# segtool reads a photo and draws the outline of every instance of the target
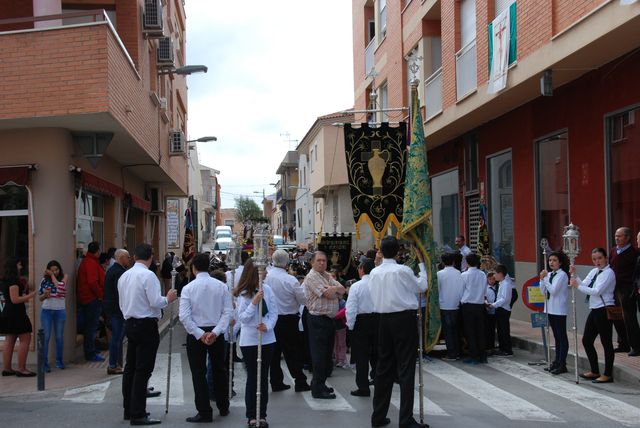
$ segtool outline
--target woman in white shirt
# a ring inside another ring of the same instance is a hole
[[[581,280],[577,275],[571,279],[570,285],[587,295],[590,311],[585,324],[582,342],[589,361],[591,370],[579,375],[583,378],[590,380],[594,383],[609,383],[614,381],[612,375],[614,359],[614,350],[612,340],[612,321],[608,319],[605,307],[614,305],[615,274],[608,264],[606,250],[602,248],[595,248],[592,252],[592,260],[595,268],[591,270],[585,279]],[[604,349],[605,359],[605,369],[604,374],[600,375],[597,353],[594,346],[595,338],[599,335]],[[571,266],[570,272],[575,274],[575,266]]]
[[[238,286],[234,290],[233,295],[237,297],[237,310],[238,320],[241,324],[239,341],[247,373],[245,396],[246,414],[249,427],[267,428],[266,414],[268,399],[268,376],[275,339],[274,329],[278,316],[277,302],[274,293],[268,285],[263,284],[260,291],[258,271],[251,259],[245,263]],[[259,418],[256,414],[257,366],[257,355],[259,331],[262,332],[261,371],[261,405]],[[264,299],[262,309],[262,319],[259,324],[259,302]]]
[[[568,284],[568,280],[569,262],[567,256],[561,252],[552,252],[548,258],[548,268],[551,272],[547,271],[547,268],[540,272],[540,290],[548,299],[545,310],[548,315],[548,321],[553,333],[556,346],[555,359],[548,370],[555,375],[567,372],[566,361],[569,345],[566,327],[568,293],[569,289]]]

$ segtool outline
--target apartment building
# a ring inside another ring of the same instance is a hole
[[[299,183],[299,175],[298,171],[299,161],[299,156],[298,152],[294,150],[290,150],[286,154],[275,173],[279,175],[279,179],[276,185],[276,203],[275,208],[276,214],[276,222],[272,224],[273,233],[283,236],[286,242],[295,242],[296,234],[295,229],[296,219],[295,198]]]
[[[29,283],[37,286],[47,262],[54,259],[59,261],[73,284],[79,255],[85,252],[90,241],[99,241],[104,252],[108,247],[126,247],[130,249],[145,241],[152,244],[159,260],[168,248],[167,235],[172,226],[166,223],[165,202],[167,197],[183,197],[188,194],[185,133],[187,129],[187,91],[185,77],[174,72],[185,65],[185,13],[182,0],[106,0],[99,2],[84,0],[30,0],[0,2],[0,88],[2,100],[0,109],[0,262],[15,256],[23,261]],[[76,357],[76,304],[75,287],[69,286],[67,296],[67,318],[65,330],[65,359]],[[38,299],[28,307],[34,326],[40,326]]]
[[[624,225],[640,231],[640,175],[634,163],[640,152],[640,130],[636,117],[640,112],[640,2],[625,0],[487,0],[353,0],[355,109],[378,108],[401,108],[408,105],[410,75],[407,57],[413,54],[421,58],[418,76],[430,173],[432,178],[434,235],[439,247],[452,247],[455,236],[461,233],[475,247],[480,202],[486,203],[492,254],[509,268],[519,287],[543,267],[539,239],[547,237],[553,250],[562,247],[562,228],[571,221],[582,229],[582,253],[576,261],[584,270],[590,263],[590,249],[597,246],[612,246],[614,229]],[[494,90],[490,67],[495,71],[495,55],[504,55],[504,67],[499,67],[505,88]],[[378,111],[377,121],[406,120],[404,109],[402,114]],[[518,303],[516,312],[523,320],[529,317]],[[371,117],[356,114],[356,121],[371,121]]]

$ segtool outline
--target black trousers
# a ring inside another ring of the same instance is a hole
[[[485,325],[486,317],[486,310],[484,304],[477,304],[465,303],[461,305],[461,310],[464,323],[465,335],[469,350],[469,354],[471,358],[477,361],[484,361],[486,358],[485,349],[486,329]]]
[[[410,425],[414,421],[413,416],[415,376],[415,371],[418,343],[417,310],[412,310],[380,314],[378,342],[378,358],[374,382],[373,411],[371,418],[372,425],[379,424],[386,418],[390,402],[394,380],[397,377],[400,388],[399,426],[401,427]]]
[[[256,419],[257,394],[257,345],[255,346],[241,346],[244,361],[247,372],[247,377],[245,391],[245,396],[246,416],[249,420]],[[264,419],[267,415],[266,411],[269,397],[268,384],[269,369],[273,352],[274,344],[262,345],[261,356],[261,391],[260,414],[260,419]]]
[[[486,338],[485,347],[487,351],[493,351],[495,347],[496,331],[496,318],[495,314],[486,314]]]
[[[333,320],[327,316],[321,316],[309,314],[308,318],[309,336],[309,341],[312,364],[312,371],[313,375],[311,384],[312,394],[320,394],[326,391],[327,387],[325,383],[333,368],[332,354],[334,346],[335,336],[335,324]]]
[[[446,342],[447,356],[450,358],[456,358],[460,356],[461,352],[461,342],[459,329],[460,309],[452,310],[444,310],[440,309],[441,319],[442,333]]]
[[[511,312],[502,308],[496,308],[496,319],[498,338],[500,351],[507,353],[512,353],[512,347],[510,333],[510,318]]]
[[[276,342],[273,347],[273,352],[270,369],[270,381],[272,386],[278,386],[284,384],[284,377],[280,363],[282,354],[284,354],[285,361],[288,369],[291,375],[295,380],[296,385],[302,386],[307,384],[307,378],[302,369],[303,365],[303,361],[304,343],[302,335],[298,328],[299,318],[299,314],[291,314],[287,315],[279,315],[274,331],[276,338]]]
[[[351,336],[352,354],[356,367],[356,385],[359,390],[369,390],[369,368],[371,365],[371,372],[375,378],[376,367],[377,363],[377,356],[379,321],[379,314],[361,314],[357,315],[353,331]]]
[[[128,341],[127,352],[122,384],[123,403],[124,411],[130,415],[132,419],[146,417],[146,398],[148,381],[154,369],[159,340],[158,324],[156,319],[152,318],[138,319],[131,318],[125,321],[125,331]]]
[[[590,364],[590,369],[592,373],[600,373],[598,362],[598,357],[597,352],[594,346],[595,339],[599,335],[604,350],[605,362],[605,367],[604,376],[612,376],[613,371],[614,357],[615,356],[612,339],[612,321],[608,320],[605,308],[597,308],[590,311],[585,324],[582,341],[584,349]]]
[[[566,361],[569,348],[569,343],[567,334],[566,323],[567,315],[558,315],[548,314],[549,324],[554,336],[555,344],[556,348],[555,353],[555,358],[554,365],[563,367],[566,366]]]
[[[623,312],[623,320],[613,322],[618,336],[618,343],[620,348],[630,348],[637,351],[640,351],[640,328],[636,314],[637,308],[637,296],[634,289],[634,294],[630,291],[616,291],[616,301],[622,306]]]
[[[215,342],[207,346],[201,341],[197,339],[192,335],[187,335],[187,355],[189,363],[194,391],[195,399],[195,405],[198,413],[205,415],[212,415],[212,409],[210,402],[209,389],[207,379],[207,356],[211,356],[213,380],[213,387],[217,408],[221,411],[226,411],[229,407],[228,372],[225,366],[225,341],[222,335],[216,338]],[[213,331],[213,327],[200,327],[207,332]]]

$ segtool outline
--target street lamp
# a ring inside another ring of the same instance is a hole
[[[197,139],[194,139],[186,141],[186,143],[195,143],[200,142],[205,143],[203,142],[217,141],[217,138],[214,136],[204,136],[206,137],[201,137]],[[196,148],[196,144],[189,144],[189,147],[188,145],[189,150],[192,150]]]
[[[173,74],[184,75],[184,76],[189,75],[196,73],[205,73],[208,71],[208,67],[204,65],[188,65],[183,67],[175,68],[173,67],[169,68],[157,70],[159,75]]]

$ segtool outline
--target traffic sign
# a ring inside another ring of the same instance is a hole
[[[544,296],[540,289],[540,284],[539,277],[537,276],[528,280],[523,284],[522,291],[522,299],[524,304],[530,309],[536,312],[540,312],[544,311],[544,307],[545,301]]]

